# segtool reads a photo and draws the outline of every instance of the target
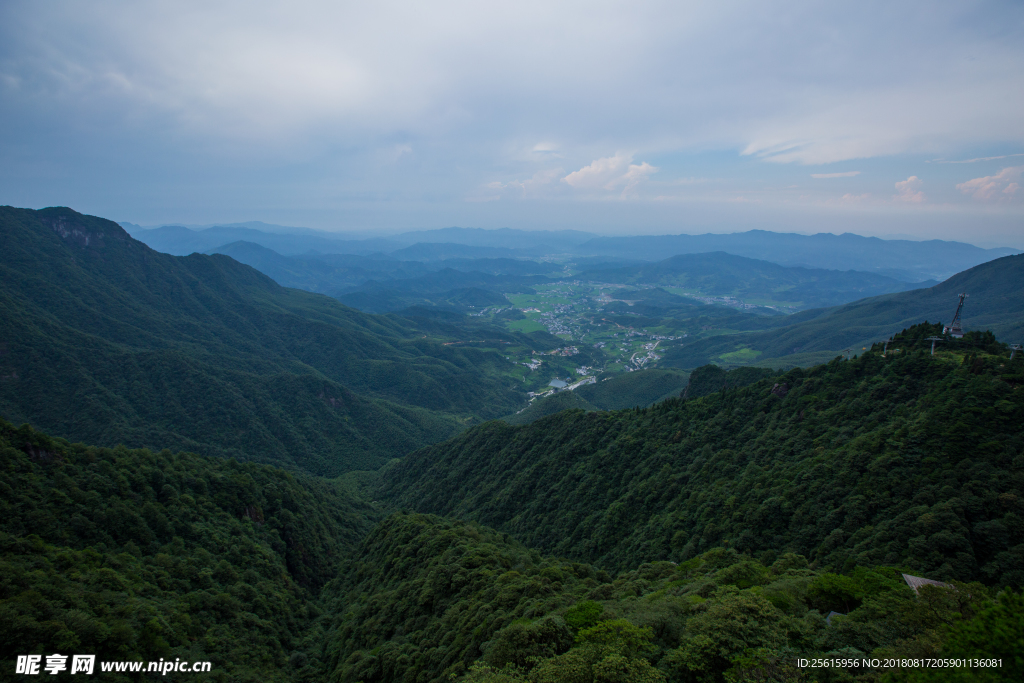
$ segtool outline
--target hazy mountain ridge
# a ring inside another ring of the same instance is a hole
[[[879,294],[903,291],[938,284],[933,281],[921,283],[909,283],[874,273],[850,270],[844,271],[781,266],[764,260],[743,257],[721,252],[678,255],[654,263],[613,269],[583,271],[579,277],[608,283],[672,285],[714,296],[733,296],[741,300],[770,299],[789,302],[801,308],[817,308],[835,305]]]
[[[781,265],[846,271],[853,270],[877,273],[910,282],[916,282],[932,279],[940,281],[955,273],[996,258],[1021,252],[1015,249],[1005,248],[983,249],[970,244],[937,240],[918,241],[900,240],[885,240],[848,233],[837,235],[826,233],[807,235],[752,230],[747,232],[726,234],[639,236],[631,237],[598,237],[580,246],[582,252],[658,260],[670,255],[723,251],[731,254],[769,261]]]
[[[463,245],[465,256],[498,255],[536,257],[543,251],[566,255],[659,261],[674,255],[722,251],[787,266],[845,271],[854,270],[875,273],[906,282],[941,281],[955,273],[1001,256],[1020,253],[1018,249],[1004,248],[984,249],[970,244],[938,240],[917,241],[880,239],[847,233],[806,235],[758,230],[724,234],[645,235],[608,237],[573,231],[530,231],[505,228],[497,230],[454,228],[403,233],[382,238],[352,239],[350,235],[321,231],[274,233],[236,224],[240,227],[213,227],[195,231],[178,225],[135,231],[136,238],[163,252],[184,255],[196,251],[205,252],[239,240],[254,242],[289,256],[307,252],[367,254],[408,249],[409,258],[430,259],[457,253],[456,245]]]
[[[213,227],[195,231],[182,226],[163,226],[158,228],[134,231],[133,237],[158,251],[175,255],[186,255],[196,252],[203,253],[234,242],[247,241],[272,249],[284,255],[300,254],[312,251],[316,252],[366,255],[378,252],[390,252],[404,245],[385,239],[372,238],[354,240],[324,232],[315,234],[269,232],[249,227]]]
[[[1017,294],[1024,285],[1024,255],[1003,257],[962,272],[933,287],[868,298],[832,308],[806,311],[794,315],[770,332],[753,332],[694,341],[674,347],[666,354],[665,363],[685,368],[694,367],[717,360],[721,355],[744,347],[759,352],[762,359],[816,351],[838,351],[851,346],[856,353],[863,347],[913,325],[925,321],[949,323],[955,313],[959,293],[968,292],[962,316],[964,329],[992,330],[998,338],[1009,343],[1020,343],[1024,338],[1024,300]]]

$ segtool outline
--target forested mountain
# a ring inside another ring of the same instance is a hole
[[[329,612],[337,614],[328,637],[331,679],[340,683],[457,680],[467,683],[566,683],[653,683],[661,681],[779,681],[844,680],[877,681],[883,671],[835,667],[823,672],[797,668],[797,656],[857,659],[867,652],[879,657],[953,657],[981,651],[1005,662],[1001,669],[973,669],[971,680],[1015,680],[1024,670],[1015,638],[1021,631],[1022,596],[1011,591],[992,601],[990,591],[978,583],[925,588],[916,596],[893,566],[858,567],[847,576],[810,568],[805,557],[791,553],[754,559],[720,547],[682,563],[650,562],[616,576],[587,564],[546,557],[487,527],[422,515],[393,514],[365,539],[358,557],[325,592]],[[920,668],[901,680],[932,680]]]
[[[713,547],[725,546],[756,556],[764,551],[801,553],[816,563],[845,571],[864,564],[912,565],[936,578],[1014,585],[1024,582],[1024,530],[1016,500],[1024,485],[1024,442],[1019,424],[1024,417],[1024,357],[1012,361],[991,336],[971,335],[965,356],[950,352],[928,355],[925,337],[938,331],[932,326],[918,326],[898,342],[899,353],[882,356],[879,348],[852,361],[839,360],[807,370],[798,369],[693,400],[671,399],[646,409],[608,413],[568,411],[519,427],[493,421],[446,442],[412,454],[387,471],[377,495],[395,506],[474,520],[510,534],[531,547],[620,570],[652,560],[685,561]]]
[[[132,239],[117,224],[64,209],[35,211],[4,208],[0,212],[0,314],[4,333],[0,348],[0,412],[10,420],[30,422],[57,435],[99,444],[183,448],[198,452],[259,459],[328,474],[355,468],[372,468],[408,450],[452,435],[466,421],[509,414],[522,405],[523,392],[498,374],[510,363],[493,351],[444,344],[416,328],[408,319],[368,316],[322,296],[280,287],[264,275],[225,256],[194,254],[184,258],[161,254]]]
[[[448,681],[480,682],[645,681],[881,680],[886,670],[855,666],[800,670],[795,659],[983,657],[1003,660],[998,668],[941,670],[941,679],[1009,681],[1024,675],[1019,646],[1024,603],[1016,588],[1024,581],[1020,506],[1024,364],[990,336],[976,334],[931,357],[924,339],[936,329],[921,325],[898,338],[900,350],[769,377],[745,386],[755,369],[694,373],[688,390],[702,398],[669,400],[649,409],[602,413],[564,412],[522,428],[487,423],[446,444],[414,454],[374,477],[333,481],[213,457],[72,445],[29,428],[0,424],[0,662],[10,672],[16,654],[90,651],[101,661],[211,660],[215,681]],[[445,495],[463,495],[448,508],[464,517],[493,517],[502,528],[420,514],[385,513],[365,495],[421,509],[441,507]],[[927,669],[903,668],[884,680],[939,680]],[[900,572],[948,581],[911,591]],[[543,553],[553,547],[574,557],[566,561]]]
[[[356,278],[377,269],[402,286],[372,280],[357,293],[419,301],[400,316],[363,314],[325,296],[283,286],[222,253],[173,256],[153,251],[108,221],[60,208],[35,211],[2,207],[0,216],[0,559],[0,679],[11,677],[17,656],[94,652],[100,661],[211,661],[211,680],[227,682],[438,683],[646,683],[1018,681],[1024,671],[1024,354],[1009,355],[1024,312],[1013,296],[1021,281],[1024,256],[1001,258],[933,287],[785,317],[753,314],[653,287],[664,272],[633,268],[618,288],[554,281],[563,265],[467,259],[412,265],[384,256],[283,256],[249,243],[228,246],[289,278]],[[783,371],[760,368],[639,369],[662,353],[689,368],[757,339],[756,327],[778,327],[763,344],[820,336],[826,350],[843,338],[892,339],[818,366]],[[978,658],[999,663],[947,669],[861,667],[863,659]],[[922,319],[934,306],[950,312],[964,289],[966,338],[953,339]],[[525,411],[525,388],[570,375],[595,381],[533,402]],[[657,311],[685,314],[715,335],[695,340],[658,326]],[[521,285],[486,317],[456,310],[484,303]],[[760,265],[746,281],[801,283]],[[593,373],[613,352],[632,363],[628,371]],[[607,325],[605,338],[583,342],[586,316]],[[797,658],[825,659],[830,666],[801,669]],[[717,276],[697,263],[689,270],[710,284]],[[100,672],[98,679],[128,682],[138,676]]]
[[[755,351],[754,357],[772,358],[814,351],[841,351],[847,347],[860,348],[891,335],[893,331],[905,328],[925,320],[949,323],[955,313],[959,294],[965,291],[969,295],[962,314],[964,329],[990,330],[1006,342],[1024,341],[1024,299],[1018,295],[1024,285],[1024,254],[1000,258],[964,271],[933,287],[868,298],[833,308],[805,311],[775,322],[781,323],[772,330],[698,340],[672,348],[666,355],[665,364],[685,368],[696,367],[718,359],[723,354],[746,348]]]
[[[214,679],[243,681],[301,681],[323,670],[318,589],[334,577],[378,517],[372,508],[338,484],[265,466],[182,453],[84,447],[0,421],[0,652],[6,681],[14,670],[14,655],[38,652],[92,652],[100,660],[175,659],[215,662]],[[104,673],[100,680],[135,680]]]
[[[671,285],[713,296],[727,295],[747,300],[783,301],[798,309],[831,306],[870,296],[907,290],[937,284],[933,282],[914,284],[870,272],[831,270],[781,266],[764,260],[743,257],[721,252],[678,255],[658,262],[611,269],[584,271],[579,277],[607,283]]]

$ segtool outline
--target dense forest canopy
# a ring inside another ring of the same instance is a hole
[[[886,356],[879,347],[856,358],[767,377],[745,387],[730,388],[695,399],[669,399],[646,409],[615,412],[563,412],[520,427],[489,423],[397,462],[382,479],[379,496],[396,506],[475,520],[509,533],[532,547],[621,570],[652,559],[684,561],[713,547],[725,545],[758,557],[763,553],[796,552],[841,572],[869,564],[907,564],[943,579],[980,580],[998,586],[1024,583],[1024,498],[1024,437],[1020,426],[1024,417],[1024,358],[1014,358],[989,335],[972,334],[960,342],[961,354],[952,349],[931,355],[926,337],[941,330],[921,325],[900,336]]]
[[[692,394],[721,383],[725,388],[695,399],[671,399],[648,409],[585,413],[567,411],[520,428],[489,422],[446,444],[422,451],[380,473],[332,481],[209,456],[75,445],[24,426],[0,425],[3,568],[0,590],[2,660],[10,667],[16,654],[88,650],[108,659],[148,661],[171,657],[215,662],[215,680],[464,681],[643,681],[880,680],[882,669],[798,669],[796,658],[927,657],[980,655],[1005,659],[1003,668],[970,672],[973,680],[1016,680],[1023,671],[1020,536],[1020,394],[1024,367],[990,336],[972,335],[933,357],[927,349],[930,326],[908,330],[895,340],[900,350],[762,378],[700,372]],[[429,490],[464,498],[448,518],[400,512],[389,514],[377,501],[424,510],[439,507]],[[508,471],[486,495],[467,495],[457,487],[486,484],[487,466]],[[928,671],[904,667],[890,680],[930,680]],[[912,591],[903,573],[947,582]],[[439,457],[449,457],[450,482],[438,478]],[[593,534],[572,526],[588,515]],[[936,418],[955,414],[954,430]],[[505,521],[502,510],[525,510]],[[526,455],[510,461],[513,446]]]
[[[300,680],[319,668],[320,644],[318,640],[319,588],[334,578],[343,559],[353,551],[377,517],[372,507],[333,481],[293,475],[272,467],[184,453],[86,447],[4,422],[0,424],[0,624],[5,676],[13,670],[14,655],[73,651],[113,660],[180,658],[215,662],[223,680]]]

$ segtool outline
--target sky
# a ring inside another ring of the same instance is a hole
[[[587,230],[607,234],[731,232],[755,228],[792,232],[841,232],[1024,247],[1024,2],[799,2],[600,2],[457,2],[219,1],[3,0],[0,14],[0,204],[37,208],[54,205],[144,225],[249,221],[379,234],[449,226]]]

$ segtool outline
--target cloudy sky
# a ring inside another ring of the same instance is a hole
[[[0,16],[0,203],[33,207],[58,205],[137,224],[225,222],[255,220],[336,230],[389,232],[454,225],[535,229],[572,228],[608,233],[725,232],[754,229],[912,236],[1024,247],[1024,2],[923,2],[599,2],[391,2],[178,0],[162,2],[4,0]]]

